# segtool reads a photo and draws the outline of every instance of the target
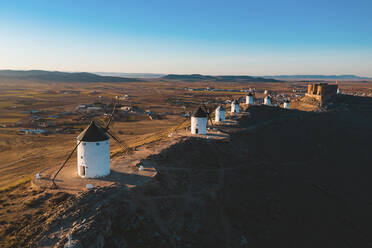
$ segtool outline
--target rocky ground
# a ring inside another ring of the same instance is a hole
[[[2,234],[7,237],[5,247],[65,247],[68,235],[72,235],[73,247],[294,247],[372,247],[372,192],[370,143],[372,139],[372,101],[367,98],[346,98],[335,101],[335,106],[344,105],[326,112],[306,112],[263,106],[253,106],[247,109],[251,114],[241,119],[236,127],[221,128],[230,134],[230,140],[215,140],[196,138],[187,138],[156,155],[152,155],[143,161],[144,166],[153,166],[160,172],[148,184],[128,190],[116,186],[96,189],[77,196],[60,193],[34,192],[31,197],[24,188],[25,209],[38,209],[25,217],[23,222],[3,223]],[[16,194],[10,191],[1,194],[8,197]]]

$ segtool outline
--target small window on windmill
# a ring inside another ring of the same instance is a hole
[[[87,143],[83,143],[84,147],[86,144]]]
[[[97,143],[95,144],[98,146],[101,144]]]
[[[81,159],[83,159],[83,156],[81,156]]]

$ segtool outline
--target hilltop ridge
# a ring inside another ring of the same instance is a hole
[[[284,79],[282,80],[290,79],[294,79],[298,80],[303,79],[312,79],[317,80],[315,79],[322,80],[339,80],[343,79],[354,80],[362,80],[371,79],[371,78],[355,75],[275,75],[273,76],[262,76],[263,78],[270,79]]]
[[[191,82],[194,81],[206,81],[225,82],[280,82],[279,80],[273,79],[266,79],[261,77],[243,76],[228,75],[214,76],[209,75],[193,74],[169,74],[165,76],[160,79],[169,80],[179,80]]]
[[[64,72],[56,71],[34,70],[0,70],[0,80],[11,80],[11,79],[15,80],[32,81],[69,82],[135,82],[140,80],[133,78],[129,78],[109,76],[103,76],[92,73],[82,72]]]

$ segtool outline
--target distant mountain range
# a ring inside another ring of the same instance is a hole
[[[118,77],[135,78],[140,78],[147,79],[156,78],[160,78],[166,75],[167,74],[149,73],[127,73],[109,72],[96,72],[94,73],[103,76],[111,76]]]
[[[184,75],[174,74],[169,74],[163,77],[160,79],[167,80],[191,81],[189,82],[197,81],[205,81],[226,82],[279,82],[279,80],[259,77],[245,76],[232,76],[228,75],[216,76],[205,75],[195,74]]]
[[[33,70],[0,70],[0,80],[18,80],[29,81],[52,82],[139,82],[139,81],[155,79],[169,81],[179,81],[194,82],[201,81],[224,82],[279,82],[289,80],[371,80],[372,78],[356,76],[357,75],[288,75],[266,76],[242,76],[226,75],[216,76],[196,74],[167,74],[145,73],[118,73],[100,72],[96,73],[78,72],[65,72],[55,71]]]
[[[51,71],[35,70],[24,71],[20,70],[0,70],[0,79],[4,80],[12,80],[10,79],[17,80],[35,81],[56,82],[135,82],[140,80],[134,78],[130,78],[109,76],[103,76],[91,73],[81,72],[74,73],[68,72]]]
[[[278,75],[274,76],[262,76],[263,78],[270,79],[311,79],[330,80],[338,80],[344,79],[355,80],[359,80],[372,79],[372,78],[358,76],[356,75]]]

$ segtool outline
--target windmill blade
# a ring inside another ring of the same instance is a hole
[[[80,121],[87,118],[87,117],[91,114],[87,113],[78,118],[78,121]]]
[[[110,117],[110,118],[106,126],[105,125],[105,130],[108,130],[109,129],[109,125],[111,124],[113,117],[116,107],[117,103],[115,103],[111,114]]]
[[[170,133],[174,132],[175,131],[176,131],[181,128],[181,126],[185,125],[185,123],[189,123],[189,119],[187,118],[183,118],[181,122],[176,126],[172,129],[171,129]]]
[[[213,122],[211,116],[211,114],[210,113],[206,114],[208,115],[208,118],[211,124],[211,126],[213,126]]]
[[[107,129],[106,133],[110,135],[113,139],[123,147],[123,150],[127,150],[129,149],[128,145],[125,144],[125,142],[123,142],[114,135],[109,131]]]
[[[212,127],[213,125],[213,121],[211,115],[212,115],[215,108],[216,108],[215,104],[211,105],[204,105],[204,107],[206,110],[208,117],[209,122],[210,121]]]
[[[100,128],[105,129],[106,124],[102,119],[98,117],[99,118],[94,118],[95,125],[96,123]]]
[[[202,106],[205,112],[209,115],[210,112],[206,105],[203,103],[202,102]]]
[[[79,141],[78,143],[71,152],[60,168],[58,170],[54,176],[52,180],[52,186],[56,188],[58,187],[55,182],[55,179],[59,173],[63,168],[72,156],[75,151],[82,141]]]

